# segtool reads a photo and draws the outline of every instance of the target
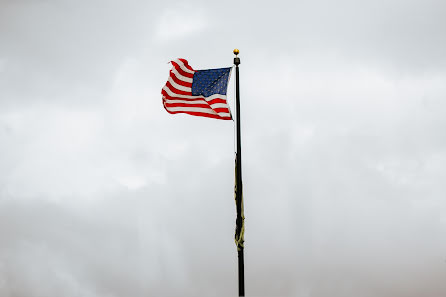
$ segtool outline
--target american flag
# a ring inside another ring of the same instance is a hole
[[[178,59],[171,62],[173,66],[170,72],[168,80],[162,90],[162,96],[163,104],[167,112],[172,114],[181,113],[218,119],[227,120],[231,120],[232,118],[226,95],[228,83],[232,67],[225,68],[202,70],[194,70],[185,59]]]

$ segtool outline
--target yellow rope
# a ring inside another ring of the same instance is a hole
[[[238,235],[237,232],[237,227],[236,225],[235,239],[235,243],[237,247],[238,252],[239,251],[243,248],[244,248],[244,236],[245,226],[244,219],[245,221],[244,212],[243,193],[241,193],[241,211],[242,225],[240,229],[240,233]],[[235,166],[235,188],[234,186],[235,191],[234,193],[236,205],[237,207],[237,166]],[[237,165],[237,160],[236,163]]]

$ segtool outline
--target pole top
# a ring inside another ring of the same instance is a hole
[[[234,49],[233,52],[235,55],[234,59],[234,63],[237,67],[240,63],[240,59],[237,55],[239,54],[239,50],[238,49]]]

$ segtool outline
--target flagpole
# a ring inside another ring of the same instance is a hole
[[[237,211],[236,226],[236,240],[238,255],[238,278],[239,296],[245,296],[244,279],[244,247],[243,243],[244,239],[244,225],[243,202],[242,170],[241,136],[240,109],[239,75],[239,70],[240,58],[238,57],[239,51],[238,49],[234,49],[233,53],[235,53],[234,62],[236,73],[236,128],[237,140],[236,163],[236,207]]]

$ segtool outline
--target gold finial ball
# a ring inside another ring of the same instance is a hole
[[[238,49],[234,49],[233,52],[236,56],[237,55],[239,54],[239,50]]]

